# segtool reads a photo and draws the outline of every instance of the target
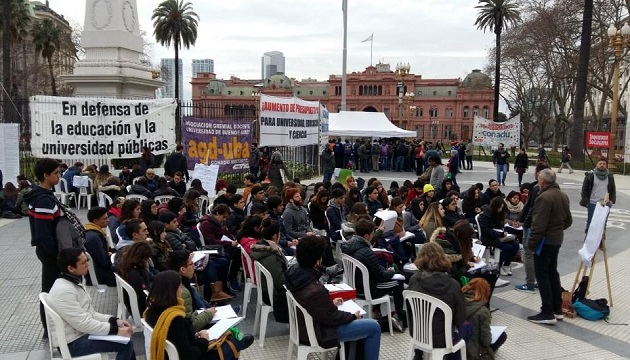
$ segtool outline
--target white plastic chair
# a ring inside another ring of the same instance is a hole
[[[415,349],[419,349],[423,351],[425,355],[430,354],[432,359],[441,359],[447,354],[459,351],[463,360],[466,360],[466,342],[462,339],[454,345],[452,338],[452,309],[444,302],[434,297],[416,291],[404,290],[403,296],[407,310],[407,314],[409,329],[412,334],[410,348],[409,359],[413,359],[415,354]],[[440,310],[444,313],[445,334],[446,348],[434,348],[433,343],[433,331],[432,324],[436,309]]]
[[[289,340],[287,360],[291,360],[292,358],[294,346],[297,346],[297,360],[307,360],[309,353],[323,353],[337,350],[337,348],[323,348],[318,344],[311,315],[296,301],[291,292],[287,290],[286,293],[288,305],[289,319]],[[299,310],[303,317],[305,326],[307,333],[309,345],[304,345],[300,344],[299,329],[297,311]],[[345,352],[344,343],[340,343],[341,347],[339,349],[340,360],[345,360]]]
[[[148,199],[147,197],[142,195],[136,194],[130,194],[125,197],[127,199],[135,199],[141,202]]]
[[[385,295],[374,300],[371,295],[369,273],[366,267],[358,260],[346,254],[342,254],[342,259],[344,272],[343,275],[343,282],[356,289],[357,287],[355,283],[355,276],[358,275],[361,277],[363,284],[364,299],[355,299],[355,301],[360,307],[368,306],[368,316],[372,318],[372,309],[374,305],[381,304],[385,304],[387,308],[388,323],[390,324],[390,335],[393,336],[392,315],[391,305],[389,295]],[[357,275],[357,269],[359,272]]]
[[[90,254],[86,251],[85,252],[86,256],[87,256],[89,268],[89,272],[88,274],[90,278],[92,285],[93,286],[97,286],[99,290],[100,289],[104,289],[106,287],[103,285],[99,284],[97,277],[94,263],[92,258]]]
[[[88,182],[88,186],[86,187],[79,187],[79,193],[77,201],[76,200],[77,210],[81,209],[80,208],[82,203],[82,199],[85,199],[86,209],[90,209],[92,204],[92,195],[93,183],[92,179],[88,178],[87,180]]]
[[[111,249],[115,248],[115,244],[113,243],[113,239],[111,233],[111,229],[110,231],[109,226],[106,226],[105,229],[106,238],[108,245],[109,248]]]
[[[77,357],[71,357],[65,334],[64,325],[62,318],[50,306],[48,302],[48,294],[44,292],[39,294],[39,298],[44,307],[47,322],[46,323],[50,341],[48,342],[51,359],[70,359],[91,360],[108,359],[108,355],[106,353],[102,354],[98,353]],[[54,348],[58,348],[61,355],[61,357],[56,357]]]
[[[259,282],[257,292],[257,300],[254,327],[253,331],[255,336],[259,328],[258,325],[260,323],[259,347],[264,347],[264,341],[269,313],[273,311],[273,299],[274,287],[272,275],[264,266],[257,261],[254,261],[255,277]],[[264,276],[267,293],[269,296],[269,305],[266,305],[263,300],[263,295],[262,280]]]
[[[159,204],[160,204],[164,202],[168,202],[175,197],[172,195],[159,195],[161,196],[157,196],[153,199]]]
[[[141,319],[142,327],[143,325],[145,344],[145,349],[146,359],[149,360],[150,349],[150,345],[153,329],[145,320],[146,319]],[[165,350],[168,356],[169,360],[179,360],[179,356],[178,352],[173,343],[166,339],[166,343]]]
[[[68,191],[69,188],[66,179],[62,178],[60,178],[60,183],[63,183],[63,186],[60,186],[60,190],[59,197],[61,203],[65,205],[68,205],[70,200],[75,198],[76,194],[73,192]]]
[[[245,320],[247,311],[247,306],[250,301],[251,293],[252,289],[257,288],[255,281],[254,269],[252,260],[250,256],[243,247],[240,247],[243,260],[244,275],[245,281],[244,293],[242,311],[242,316]]]
[[[479,218],[480,214],[475,215],[475,221],[477,226],[478,232],[478,240],[482,242],[482,233],[478,218]],[[486,247],[486,249],[483,255],[484,260],[486,263],[490,263],[490,259],[491,253],[490,247]],[[498,248],[493,248],[494,250],[494,261],[495,263],[499,263],[500,259],[500,251],[502,251]]]
[[[208,207],[210,203],[210,201],[209,197],[205,195],[201,195],[198,199],[198,216],[201,217],[205,215],[209,212]]]
[[[99,192],[98,195],[98,206],[108,208],[113,204],[113,199],[108,195],[102,192]]]
[[[117,312],[117,317],[121,319],[128,319],[127,313],[128,315],[127,309],[124,302],[124,292],[126,292],[128,296],[131,310],[132,323],[134,327],[134,332],[138,332],[142,330],[142,326],[141,321],[142,318],[138,307],[137,296],[135,291],[132,286],[128,283],[118,274],[114,273],[116,280],[117,295],[118,299]]]
[[[197,231],[199,235],[200,241],[202,245],[203,246],[205,246],[206,245],[204,237],[202,232],[200,228],[200,224],[199,223],[196,227]]]

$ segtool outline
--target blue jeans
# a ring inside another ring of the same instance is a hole
[[[586,224],[585,233],[587,233],[591,221],[597,204],[592,203],[588,202],[590,203],[587,206],[587,220]]]
[[[498,243],[495,247],[501,250],[500,255],[499,266],[508,266],[511,264],[512,260],[518,251],[519,249],[519,244],[515,241],[511,241],[507,242],[502,242]]]
[[[381,170],[389,170],[388,163],[388,159],[387,155],[381,155],[380,160],[380,165],[379,165]]]
[[[395,171],[401,172],[403,171],[405,158],[404,156],[396,156],[396,167]]]
[[[356,341],[361,339],[365,339],[364,344],[364,348],[365,360],[378,360],[379,356],[381,329],[377,321],[372,319],[358,319],[346,324],[337,326],[336,329],[337,337],[339,342],[347,342]]]
[[[500,184],[504,184],[507,174],[507,164],[497,164],[496,167],[496,179]],[[503,173],[501,178],[501,172]]]
[[[323,182],[330,181],[332,180],[333,173],[324,173],[323,176]]]
[[[116,360],[128,360],[135,359],[135,355],[132,341],[130,341],[126,344],[120,344],[115,342],[95,340],[88,340],[89,334],[86,334],[68,344],[69,351],[72,357],[77,357],[92,354],[99,353],[116,352]]]

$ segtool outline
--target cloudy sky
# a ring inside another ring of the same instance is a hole
[[[232,75],[242,78],[260,78],[261,54],[274,50],[283,52],[286,59],[286,73],[289,77],[301,79],[310,77],[325,81],[332,74],[342,74],[343,18],[341,0],[237,0],[219,1],[199,0],[192,1],[194,10],[200,17],[197,42],[193,49],[180,51],[180,56],[184,62],[184,98],[190,98],[191,59],[214,58],[215,70],[219,78],[228,78]],[[475,0],[399,0],[391,2],[380,0],[348,0],[348,72],[364,70],[370,63],[370,42],[360,42],[374,33],[373,61],[390,63],[393,69],[398,62],[410,62],[411,72],[427,78],[463,78],[473,69],[485,67],[486,55],[495,40],[491,32],[484,33],[473,26],[476,17]],[[86,0],[50,0],[50,7],[73,23],[84,24]],[[161,0],[137,0],[140,29],[146,31],[154,42],[151,15]],[[151,55],[154,63],[158,64],[160,58],[173,57],[173,51],[154,43]]]

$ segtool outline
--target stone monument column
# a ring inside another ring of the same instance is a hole
[[[140,57],[143,52],[143,40],[140,34],[136,0],[86,0],[84,27],[81,39],[81,43],[85,50],[85,57],[79,61],[75,63],[73,74],[60,77],[61,81],[73,87],[75,96],[91,96],[125,98],[155,98],[155,90],[163,85],[162,81],[153,78],[152,69],[140,63]]]

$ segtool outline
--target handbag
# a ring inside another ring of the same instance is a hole
[[[54,198],[55,202],[59,208],[61,213],[61,216],[56,223],[55,226],[67,226],[71,232],[71,236],[74,241],[72,242],[78,242],[80,247],[83,248],[86,239],[85,234],[85,229],[83,225],[79,219],[67,206],[62,203],[56,198]]]
[[[231,340],[232,335],[232,331],[229,330],[225,332],[220,337],[214,340],[208,342],[208,351],[216,350],[220,360],[224,360],[225,357],[222,346],[224,343],[228,344],[229,348],[232,350],[234,358],[239,358],[240,353],[236,347]]]

